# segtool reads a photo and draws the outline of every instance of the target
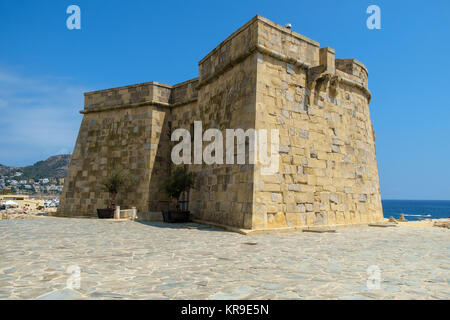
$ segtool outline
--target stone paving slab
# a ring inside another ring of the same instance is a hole
[[[449,277],[450,271],[450,233],[448,229],[427,227],[372,228],[368,227],[341,228],[335,233],[276,233],[247,236],[195,224],[166,224],[159,222],[143,223],[128,221],[120,223],[94,219],[77,219],[43,217],[36,219],[0,221],[0,299],[269,299],[450,299]],[[378,273],[380,288],[376,290],[376,281],[369,279]],[[79,289],[74,278],[78,267],[80,271]],[[72,283],[72,290],[66,287]]]
[[[396,227],[398,226],[394,224],[382,223],[371,223],[373,224],[368,224],[369,227],[384,227],[382,228],[391,227]]]

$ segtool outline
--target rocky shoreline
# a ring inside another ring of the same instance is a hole
[[[388,218],[390,219],[385,218],[383,222],[387,223],[404,226],[410,226],[414,227],[419,226],[427,226],[440,227],[450,229],[450,218],[432,219],[423,219],[416,221],[409,221],[403,218],[404,219],[398,219],[398,220],[392,217]]]
[[[434,221],[434,225],[433,226],[437,227],[441,227],[445,228],[450,229],[450,219],[436,219],[438,220]]]

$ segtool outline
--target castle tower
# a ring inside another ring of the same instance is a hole
[[[194,121],[201,121],[203,131],[212,128],[220,129],[225,137],[225,129],[277,129],[279,133],[279,169],[275,174],[262,174],[261,164],[191,164],[189,170],[197,173],[197,187],[190,191],[190,211],[197,220],[244,229],[263,229],[368,223],[382,220],[382,212],[374,137],[369,110],[370,94],[367,83],[368,73],[364,65],[353,59],[336,59],[333,50],[264,18],[256,16],[224,41],[199,62],[199,78],[173,86],[152,82],[87,93],[85,99],[84,115],[58,210],[58,214],[68,216],[95,215],[95,209],[105,207],[108,196],[97,182],[113,167],[125,168],[137,178],[138,183],[132,192],[120,196],[118,201],[121,206],[136,206],[140,212],[161,210],[167,207],[167,198],[160,190],[161,181],[169,174],[171,166],[171,132],[179,127],[192,131]]]

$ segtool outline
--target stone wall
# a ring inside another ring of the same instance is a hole
[[[184,128],[191,131],[194,121],[202,121],[203,132],[210,128],[220,129],[225,139],[225,129],[243,129],[254,128],[255,119],[256,55],[251,54],[242,59],[236,52],[245,53],[249,42],[237,40],[232,45],[224,44],[225,47],[231,48],[224,51],[218,50],[209,56],[200,63],[201,76],[198,88],[198,101],[180,105],[171,109],[172,128]],[[190,193],[190,208],[195,218],[202,220],[230,226],[250,229],[252,225],[253,177],[253,165],[207,164],[194,164],[189,166],[189,170],[197,174],[197,185]],[[233,66],[219,65],[210,61],[221,61],[228,64],[232,61],[228,57],[239,57],[239,62],[233,62]],[[245,31],[239,34],[245,39],[249,38],[250,31]],[[203,142],[204,149],[210,142]],[[208,68],[213,68],[214,72],[210,72]],[[212,77],[215,81],[209,81]],[[203,66],[206,62],[208,67]],[[191,137],[195,137],[192,132]]]
[[[64,215],[96,215],[96,208],[105,208],[108,203],[109,196],[99,182],[115,169],[128,172],[137,179],[135,186],[127,194],[119,193],[117,203],[123,208],[135,206],[140,211],[148,211],[149,191],[153,181],[157,181],[159,176],[168,174],[165,166],[167,162],[165,154],[170,151],[168,143],[160,143],[161,133],[166,122],[166,112],[155,106],[150,105],[137,108],[122,108],[99,112],[91,112],[87,111],[84,115],[63,190],[58,212]],[[164,158],[160,154],[164,152]]]
[[[280,170],[274,175],[262,175],[260,164],[190,164],[187,169],[198,174],[196,186],[189,193],[190,209],[194,217],[201,220],[240,228],[255,229],[365,223],[381,220],[382,215],[373,130],[369,110],[368,72],[363,64],[353,59],[336,59],[332,48],[320,48],[319,43],[257,15],[224,41],[199,62],[199,77],[173,86],[152,82],[93,92],[85,94],[84,115],[58,212],[62,215],[95,215],[95,209],[106,206],[107,196],[97,182],[116,166],[132,173],[138,182],[134,191],[121,195],[117,202],[122,208],[137,206],[139,213],[167,209],[168,198],[160,189],[161,184],[175,166],[171,160],[171,149],[177,143],[169,140],[174,129],[185,128],[191,132],[192,143],[194,121],[201,121],[203,132],[210,128],[220,129],[225,139],[225,129],[278,129],[280,134]],[[248,158],[248,140],[245,144]],[[203,142],[204,149],[210,142]]]
[[[375,154],[374,135],[370,119],[369,106],[370,94],[367,89],[367,71],[362,64],[352,59],[335,62],[333,49],[329,48],[310,47],[317,52],[310,56],[319,56],[319,65],[311,67],[303,64],[293,64],[287,56],[260,53],[258,57],[256,112],[256,128],[267,128],[278,129],[280,133],[280,170],[278,174],[268,176],[260,174],[259,165],[255,168],[255,187],[253,225],[253,229],[322,225],[358,224],[382,220],[382,213],[377,166]],[[275,42],[278,37],[272,35]]]

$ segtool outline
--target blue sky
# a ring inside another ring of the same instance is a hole
[[[172,84],[197,77],[197,62],[230,34],[258,13],[279,24],[291,23],[294,30],[336,50],[336,58],[354,58],[363,62],[369,69],[369,86],[372,93],[371,114],[377,138],[376,142],[382,194],[384,199],[450,199],[450,104],[449,100],[450,12],[450,1],[366,1],[360,0],[324,1],[212,1],[112,1],[0,0],[0,164],[21,166],[28,165],[54,154],[72,152],[82,116],[77,112],[83,107],[83,92],[152,80]],[[66,25],[66,7],[76,3],[81,9],[81,30],[67,30]],[[370,30],[366,28],[367,8],[371,3],[381,7],[381,30]]]

